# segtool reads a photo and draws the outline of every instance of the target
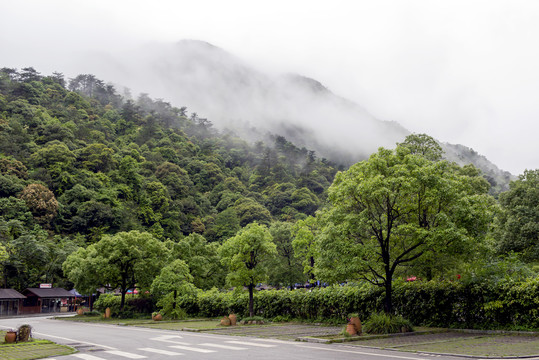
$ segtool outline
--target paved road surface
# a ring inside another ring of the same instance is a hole
[[[97,360],[108,359],[112,360],[139,359],[201,359],[222,360],[253,359],[257,360],[316,359],[409,360],[443,360],[452,358],[422,354],[405,353],[353,347],[339,344],[328,345],[238,336],[231,336],[163,330],[100,324],[90,324],[59,321],[43,317],[33,317],[29,318],[0,319],[0,328],[13,328],[28,322],[33,328],[34,337],[47,339],[75,347],[81,352],[72,355],[56,357],[55,360]]]

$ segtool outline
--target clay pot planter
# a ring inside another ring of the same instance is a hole
[[[361,334],[362,332],[362,325],[360,320],[359,317],[351,317],[349,322],[354,325],[356,330],[357,334]]]
[[[162,319],[162,315],[160,313],[156,313],[158,314],[152,315],[152,320],[157,321],[161,321]]]
[[[231,326],[235,326],[237,323],[237,316],[235,314],[231,314],[227,317],[230,319],[230,324]]]
[[[111,317],[111,310],[108,306],[105,310],[105,312],[104,317],[108,319],[109,318]]]
[[[83,315],[84,313],[83,309],[81,308],[80,308],[76,311],[77,315]]]
[[[357,334],[357,332],[354,324],[350,323],[348,325],[347,323],[346,331],[348,334],[352,336]]]
[[[229,326],[231,325],[231,321],[229,317],[225,316],[221,319],[220,323],[222,327],[223,326]]]
[[[14,343],[16,342],[17,334],[15,331],[7,331],[5,335],[5,342],[8,343]]]

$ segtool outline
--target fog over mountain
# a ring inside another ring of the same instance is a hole
[[[153,43],[121,53],[94,53],[90,62],[84,61],[89,70],[107,81],[114,81],[118,87],[127,86],[135,97],[139,93],[147,93],[152,97],[162,98],[178,107],[187,106],[189,113],[196,112],[199,117],[206,118],[221,130],[228,130],[254,141],[265,137],[268,133],[282,135],[297,144],[315,150],[318,156],[343,164],[348,165],[366,158],[381,146],[392,148],[411,132],[396,122],[378,120],[359,105],[335,94],[318,81],[298,74],[272,74],[259,70],[225,50],[203,41],[183,40],[175,43]],[[483,170],[493,185],[505,188],[512,175],[501,170],[487,159],[466,146],[442,144],[448,159],[463,165],[471,162]]]
[[[165,90],[174,78],[164,70],[177,67],[177,41],[181,39],[200,39],[215,45],[234,56],[215,48],[213,54],[223,61],[238,56],[241,67],[258,73],[263,84],[280,82],[278,74],[287,72],[307,76],[321,83],[335,94],[359,104],[378,120],[396,121],[409,131],[429,134],[444,142],[462,144],[471,147],[505,169],[517,174],[536,167],[539,160],[538,144],[535,138],[539,127],[536,99],[539,92],[539,53],[535,44],[539,29],[539,2],[530,0],[514,2],[489,0],[441,2],[424,0],[372,2],[367,0],[333,3],[318,0],[276,1],[264,3],[241,0],[219,1],[215,0],[183,1],[159,0],[152,2],[118,0],[114,1],[96,0],[89,2],[24,0],[0,2],[0,12],[5,15],[0,24],[0,61],[4,67],[21,68],[31,66],[46,75],[58,70],[70,78],[80,74],[92,74],[104,80],[131,87],[134,94],[141,91],[173,102],[166,92],[156,93],[153,89]],[[283,103],[276,109],[270,105],[266,112],[277,112],[284,120],[288,106]],[[195,108],[195,103],[181,102],[209,119],[212,113]],[[239,104],[227,104],[231,114],[237,117]],[[168,77],[160,80],[155,75],[164,72]],[[165,59],[154,61],[161,54],[167,54]]]
[[[317,81],[295,74],[272,75],[258,70],[228,52],[203,41],[185,40],[172,44],[151,44],[120,55],[95,55],[92,60],[95,72],[100,77],[130,88],[134,94],[141,92],[169,101],[176,106],[187,106],[189,111],[209,120],[220,129],[230,129],[239,135],[252,139],[270,133],[282,135],[296,143],[316,150],[319,156],[328,157],[343,163],[350,163],[366,157],[380,146],[393,147],[406,136],[409,132],[397,123],[377,120],[363,108],[334,94]]]

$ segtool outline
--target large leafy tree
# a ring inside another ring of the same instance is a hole
[[[136,286],[143,288],[149,288],[154,278],[159,272],[168,258],[169,253],[164,244],[156,239],[150,234],[146,232],[132,231],[118,233],[114,235],[105,235],[100,241],[85,248],[80,248],[67,258],[63,266],[64,272],[68,279],[73,282],[77,290],[86,293],[93,293],[97,287],[104,287],[110,289],[119,289],[121,293],[121,304],[119,308],[123,309],[127,290]]]
[[[193,278],[189,271],[189,267],[184,260],[176,259],[162,269],[159,274],[152,283],[151,288],[151,293],[157,300],[157,306],[159,306],[163,315],[176,319],[185,316],[185,312],[179,307],[177,299],[178,295],[183,297],[196,291],[196,287],[192,284]]]
[[[276,246],[273,242],[272,236],[267,227],[256,223],[251,223],[239,231],[237,235],[225,241],[219,250],[221,261],[228,269],[227,281],[233,286],[247,286],[249,293],[249,313],[251,317],[254,316],[254,303],[253,294],[256,284],[266,279],[266,269],[265,265],[269,257],[276,255]]]
[[[219,244],[215,242],[209,244],[203,235],[193,233],[173,244],[172,249],[172,254],[173,258],[183,260],[188,265],[189,271],[193,278],[192,282],[197,287],[203,289],[209,289],[213,287],[221,287],[224,283],[224,270],[219,260],[218,251]]]
[[[395,151],[381,148],[367,160],[354,165],[347,171],[339,173],[329,191],[331,206],[323,233],[318,239],[317,271],[320,277],[342,281],[362,279],[385,288],[384,311],[392,312],[392,280],[397,270],[405,265],[412,264],[431,252],[442,253],[450,249],[465,249],[467,245],[480,240],[486,235],[492,214],[492,199],[487,195],[488,187],[483,179],[445,161],[434,161],[399,146]]]
[[[315,278],[314,270],[316,250],[315,241],[321,230],[321,222],[320,217],[323,216],[319,212],[316,217],[310,216],[303,220],[299,220],[292,228],[294,238],[292,244],[295,256],[297,259],[301,260],[303,267],[303,272],[308,275],[311,282],[314,282]]]
[[[502,253],[515,252],[521,255],[525,261],[539,261],[539,169],[534,170],[526,170],[523,175],[519,175],[519,179],[510,183],[510,190],[504,193],[500,194],[500,203],[503,209],[498,219],[499,224],[498,245],[498,250]]]
[[[270,276],[269,280],[271,284],[288,286],[292,286],[296,283],[304,281],[305,277],[302,272],[301,262],[294,256],[294,251],[292,243],[292,224],[288,222],[274,222],[269,229],[277,250],[277,256],[273,257],[270,272]]]

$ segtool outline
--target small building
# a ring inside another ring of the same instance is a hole
[[[61,312],[63,304],[68,304],[73,302],[75,295],[62,288],[28,288],[23,291],[23,295],[26,295],[26,299],[23,302],[22,312],[27,314],[36,313],[52,313]]]
[[[18,315],[22,306],[23,301],[26,297],[17,291],[13,289],[0,289],[0,316],[5,316]]]

